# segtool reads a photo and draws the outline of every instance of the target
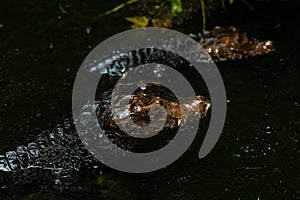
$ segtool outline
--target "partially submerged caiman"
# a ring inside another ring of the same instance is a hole
[[[254,38],[249,37],[246,33],[240,32],[238,27],[231,26],[229,27],[221,27],[217,26],[210,31],[208,31],[203,34],[195,35],[190,35],[194,38],[200,42],[207,51],[214,59],[216,61],[221,61],[232,60],[243,59],[272,52],[276,50],[272,40],[260,41]]]
[[[61,175],[67,174],[71,171],[77,171],[84,167],[96,167],[100,164],[85,149],[75,130],[72,120],[68,119],[61,125],[58,125],[53,131],[45,131],[36,136],[36,140],[25,145],[18,146],[15,150],[6,152],[0,155],[0,171],[17,172],[34,168],[45,169],[51,170],[54,174],[58,174],[58,181],[63,177],[69,177],[73,175]],[[210,101],[201,95],[191,98],[186,98],[183,102],[183,113],[179,112],[180,103],[171,95],[162,95],[160,86],[155,84],[147,84],[145,90],[140,90],[135,95],[120,98],[128,103],[121,112],[123,113],[116,113],[123,116],[122,120],[133,120],[137,126],[147,126],[150,120],[149,111],[161,106],[166,109],[166,122],[163,129],[171,129],[187,123],[191,120],[196,120],[205,116],[210,106]],[[272,41],[268,41],[260,42],[255,39],[249,39],[245,33],[239,33],[237,28],[233,27],[225,28],[216,27],[211,31],[200,37],[195,37],[204,47],[216,61],[223,60],[232,60],[251,57],[257,55],[274,51],[274,46]],[[127,136],[124,132],[118,129],[110,104],[111,100],[111,91],[107,91],[100,94],[99,104],[96,105],[99,122],[101,127],[106,130],[109,137],[114,143],[123,148],[130,150],[135,145],[127,141],[123,143],[123,137],[126,141]],[[123,55],[123,60],[114,60],[106,71],[108,76],[121,77],[129,68],[120,68],[124,63],[124,59],[128,63],[133,63],[137,66],[142,57],[149,56],[153,52],[143,49]],[[4,176],[0,178],[0,186],[6,184]],[[95,108],[95,105],[89,105],[88,102],[85,109]],[[160,59],[154,57],[149,62],[154,62]],[[144,91],[152,91],[150,94]],[[134,127],[126,127],[129,129]]]
[[[191,122],[205,117],[211,105],[208,99],[203,96],[199,95],[195,97],[177,97],[161,85],[154,83],[149,83],[140,85],[140,88],[131,95],[117,96],[112,99],[116,103],[111,104],[112,94],[112,90],[104,92],[101,96],[102,101],[100,101],[97,113],[98,119],[102,128],[108,130],[114,130],[119,136],[129,138],[130,144],[137,142],[135,138],[128,135],[129,132],[131,136],[140,137],[147,137],[152,136],[162,130],[172,129],[187,125]],[[131,149],[132,145],[125,146],[120,143],[116,145],[121,145],[121,147]],[[178,98],[180,98],[182,103],[179,103]],[[141,126],[144,129],[140,129]]]

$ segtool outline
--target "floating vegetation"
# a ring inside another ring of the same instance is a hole
[[[202,15],[202,27],[201,29],[203,33],[205,32],[207,23],[207,15],[209,15],[209,10],[216,7],[220,7],[220,9],[226,10],[228,6],[232,5],[236,0],[129,0],[118,5],[112,9],[105,12],[99,15],[100,16],[108,15],[118,11],[126,6],[131,5],[135,3],[134,8],[132,6],[129,8],[133,9],[135,16],[131,16],[125,17],[126,20],[132,23],[131,28],[138,28],[150,26],[156,27],[160,27],[171,28],[174,24],[178,25],[182,24],[185,20],[189,19],[193,16]],[[241,0],[242,4],[243,3],[252,10],[255,9],[245,0]]]

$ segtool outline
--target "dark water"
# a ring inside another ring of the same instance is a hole
[[[226,124],[220,139],[214,149],[206,158],[199,160],[197,156],[201,135],[193,145],[180,159],[166,169],[146,174],[127,174],[104,168],[103,173],[112,181],[104,189],[96,184],[91,184],[94,190],[77,192],[78,196],[88,199],[110,198],[115,199],[285,199],[300,199],[300,94],[299,37],[300,33],[299,22],[299,3],[272,2],[268,3],[254,3],[255,11],[249,10],[244,4],[236,3],[231,11],[213,15],[209,23],[210,27],[217,25],[237,25],[244,31],[260,39],[273,39],[278,50],[274,53],[247,60],[217,64],[223,77],[228,97],[228,108]],[[122,19],[129,14],[125,11],[100,19],[94,18],[97,14],[106,10],[117,4],[117,2],[92,1],[87,3],[67,1],[11,1],[1,2],[0,9],[0,88],[0,150],[5,151],[28,141],[41,130],[48,129],[61,122],[67,116],[71,116],[71,95],[74,78],[81,63],[90,50],[106,38],[127,29],[131,25]],[[196,19],[181,27],[174,27],[184,33],[196,33],[201,30],[200,19]],[[31,187],[18,190],[18,198],[30,199],[36,191]],[[1,187],[0,199],[12,195]],[[75,195],[61,194],[59,198],[72,199]],[[58,196],[48,191],[45,195],[50,199]],[[68,12],[64,14],[60,11],[60,5]],[[206,118],[204,125],[209,122]]]

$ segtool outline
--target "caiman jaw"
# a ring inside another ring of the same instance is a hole
[[[201,118],[205,117],[207,114],[207,113],[211,106],[211,104],[206,98],[206,101],[204,103],[203,108],[204,106],[204,111],[201,112]]]
[[[206,97],[199,95],[198,94],[197,99],[199,102],[198,107],[199,105],[198,110],[198,112],[200,116],[200,118],[201,118],[205,117],[207,113],[211,106],[211,104],[209,100]]]
[[[211,103],[209,102],[207,102],[205,111],[205,115],[204,116],[206,115],[211,106]]]

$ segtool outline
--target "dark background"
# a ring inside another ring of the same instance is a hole
[[[224,80],[228,98],[228,106],[227,119],[222,135],[214,149],[206,158],[199,160],[197,156],[199,142],[195,141],[192,147],[183,157],[167,168],[159,171],[140,175],[122,173],[104,168],[102,172],[119,184],[109,189],[109,198],[116,199],[261,199],[300,199],[300,104],[299,91],[300,87],[299,72],[299,34],[300,5],[298,1],[255,1],[250,4],[256,9],[253,11],[240,1],[236,0],[232,6],[225,11],[214,11],[208,20],[208,29],[218,25],[222,26],[237,25],[243,31],[261,40],[272,39],[275,43],[277,49],[275,53],[246,60],[217,63]],[[71,97],[73,81],[81,63],[90,50],[105,39],[117,33],[129,29],[130,24],[124,20],[125,16],[133,16],[124,9],[117,13],[99,19],[95,18],[98,14],[114,7],[121,1],[52,1],[20,1],[1,1],[0,9],[0,151],[12,150],[18,145],[29,141],[42,130],[50,129],[71,115]],[[196,17],[185,24],[174,28],[184,33],[198,33],[201,29],[201,17]],[[103,196],[103,190],[99,189],[94,193],[85,194],[86,199],[95,199]],[[30,190],[19,194],[19,199],[30,195]],[[9,194],[2,187],[0,197]],[[67,13],[62,13],[58,6],[63,6]]]

